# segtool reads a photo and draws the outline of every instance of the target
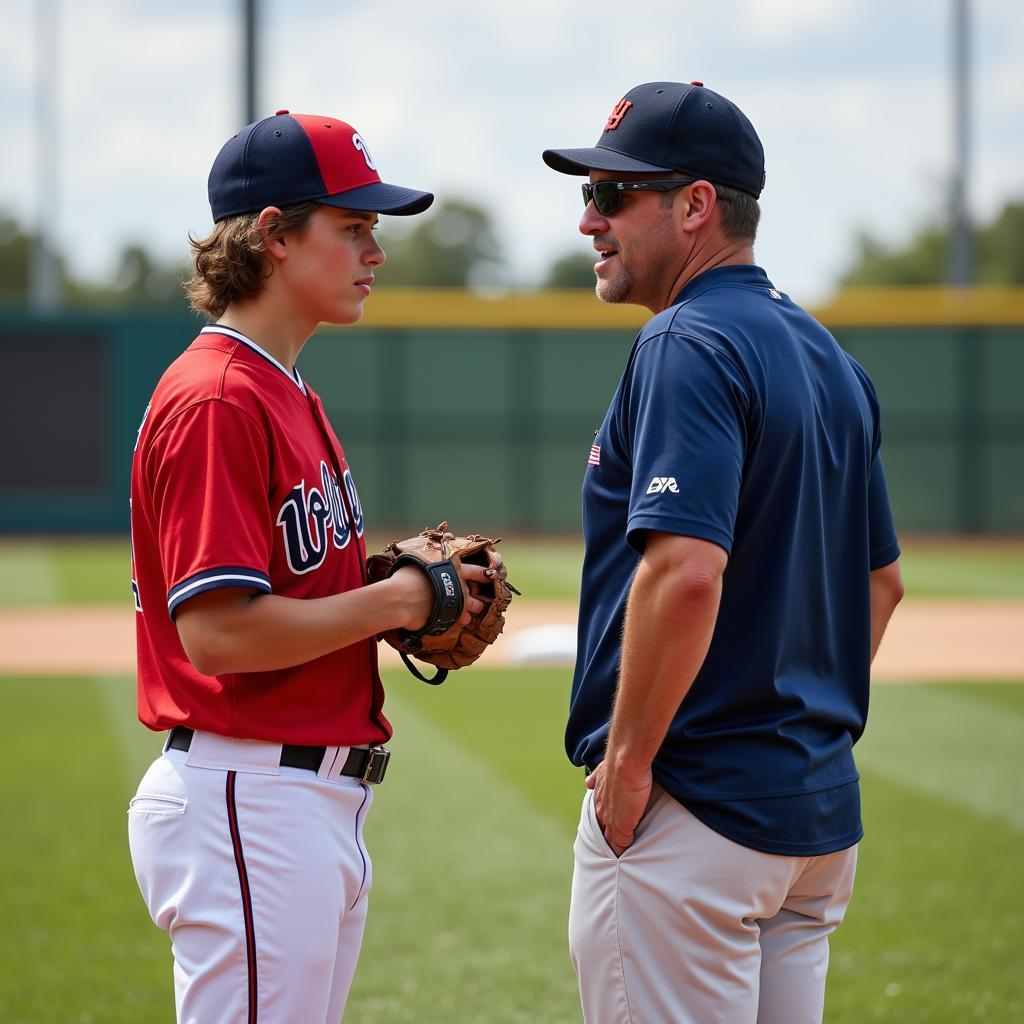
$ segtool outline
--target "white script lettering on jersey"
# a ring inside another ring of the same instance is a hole
[[[646,494],[655,494],[668,492],[673,493],[679,493],[679,489],[675,477],[654,477],[647,489]]]
[[[320,486],[311,486],[307,491],[305,479],[292,489],[282,504],[275,523],[282,528],[287,560],[292,572],[299,575],[315,570],[324,563],[328,548],[328,532],[331,532],[331,542],[336,549],[344,549],[351,542],[353,529],[358,537],[363,536],[364,522],[362,510],[351,474],[347,469],[343,473],[346,502],[337,477],[322,460],[320,466]],[[349,511],[350,507],[355,523],[350,522]]]

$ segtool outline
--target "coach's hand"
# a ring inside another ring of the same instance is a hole
[[[618,858],[634,842],[636,829],[649,803],[653,784],[653,778],[649,764],[645,769],[631,768],[621,764],[613,766],[609,764],[610,758],[606,758],[586,779],[586,785],[594,791],[594,803],[597,820],[608,844]]]

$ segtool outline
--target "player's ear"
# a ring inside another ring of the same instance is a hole
[[[273,206],[262,209],[257,219],[256,225],[263,237],[266,254],[279,258],[285,257],[286,243],[284,236],[277,230],[277,222],[282,212],[280,208]]]

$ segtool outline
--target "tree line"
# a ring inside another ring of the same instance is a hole
[[[403,286],[470,288],[503,287],[508,281],[507,264],[493,220],[485,209],[464,200],[448,199],[404,230],[396,227],[386,240],[389,267],[379,280],[382,287]],[[122,246],[114,275],[103,283],[76,277],[59,254],[55,254],[56,270],[65,304],[72,307],[178,307],[182,301],[181,283],[189,276],[189,264],[162,261],[137,242]],[[887,243],[867,229],[856,235],[852,259],[837,279],[840,286],[893,286],[942,284],[945,277],[950,226],[937,216],[902,243]],[[989,223],[977,225],[971,233],[975,283],[979,285],[1024,286],[1024,201],[1008,202]],[[0,212],[0,305],[22,306],[28,301],[33,235],[11,215]],[[593,254],[577,249],[556,257],[546,271],[541,288],[593,288]]]

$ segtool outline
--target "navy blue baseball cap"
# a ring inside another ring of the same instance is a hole
[[[729,186],[758,197],[765,183],[764,149],[750,121],[734,103],[696,81],[687,84],[667,82],[646,83],[631,89],[614,107],[594,148],[545,150],[542,158],[551,168],[562,173],[584,175],[593,170],[629,173],[678,172],[714,183]]]
[[[224,145],[213,164],[208,181],[209,199],[214,222],[242,213],[312,201],[347,209],[406,216],[423,212],[433,203],[434,194],[383,183],[363,137],[350,125],[335,118],[279,111],[273,116],[247,126]]]

